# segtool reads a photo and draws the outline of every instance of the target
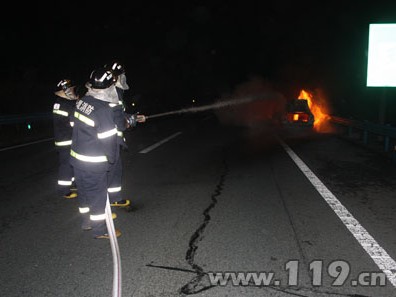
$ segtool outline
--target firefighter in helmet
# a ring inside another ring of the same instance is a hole
[[[73,169],[70,163],[70,150],[72,139],[73,120],[71,120],[75,107],[78,98],[75,91],[75,87],[72,83],[70,79],[62,79],[57,85],[57,89],[55,92],[55,101],[53,107],[53,120],[55,144],[57,150],[59,163],[58,166],[58,188],[59,194],[65,198],[73,198],[77,197],[77,193],[71,190],[74,178]]]
[[[92,230],[92,234],[94,238],[109,238],[108,232],[105,221],[105,210],[107,199],[108,175],[109,169],[117,160],[119,153],[119,148],[117,132],[117,128],[114,118],[113,111],[109,104],[118,101],[118,97],[115,87],[115,76],[104,68],[100,68],[91,72],[89,80],[86,85],[87,89],[86,94],[78,101],[74,114],[75,122],[73,132],[71,151],[71,163],[74,169],[76,184],[78,188],[79,210],[82,215],[82,230]],[[120,236],[121,232],[116,228],[116,235]]]
[[[122,178],[123,166],[122,164],[121,151],[128,148],[123,134],[125,130],[136,126],[138,122],[145,122],[145,115],[130,114],[126,113],[126,110],[124,102],[124,94],[129,88],[126,78],[124,66],[117,61],[104,65],[104,68],[112,72],[116,79],[115,85],[118,97],[118,101],[110,104],[114,113],[114,117],[117,127],[118,142],[120,147],[120,153],[114,165],[111,166],[109,173],[109,181],[108,190],[111,206],[116,207],[126,207],[131,204],[130,200],[126,199],[122,197]]]

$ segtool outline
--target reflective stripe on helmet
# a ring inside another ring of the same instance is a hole
[[[72,185],[72,181],[58,180],[58,185],[66,186],[70,186]]]
[[[79,210],[80,213],[85,214],[83,213],[88,213],[90,210],[90,208],[88,207],[80,207]]]
[[[77,112],[75,112],[74,115],[74,117],[78,119],[88,125],[92,127],[96,126],[95,125],[95,122],[87,117]]]
[[[102,82],[107,78],[108,78],[109,75],[111,75],[111,73],[105,72],[100,78],[96,78],[97,81]]]
[[[68,140],[68,141],[55,142],[55,145],[58,146],[67,146],[72,144],[72,140]]]
[[[120,192],[121,190],[121,185],[120,187],[115,187],[109,188],[106,190],[110,193]]]
[[[58,88],[64,90],[64,91],[71,87],[72,86],[71,81],[70,79],[62,79],[57,85]]]
[[[70,155],[75,158],[82,161],[87,162],[97,163],[102,162],[106,162],[108,161],[106,156],[90,156],[82,155],[77,153],[72,150],[71,149]]]
[[[101,220],[105,220],[106,218],[106,214],[102,214],[98,215],[90,215],[90,220],[97,221]]]
[[[117,134],[117,130],[118,129],[114,128],[113,129],[100,133],[97,134],[99,139],[102,139],[110,137],[116,134]]]
[[[67,117],[69,115],[68,112],[61,110],[55,109],[54,108],[53,113],[56,114]]]

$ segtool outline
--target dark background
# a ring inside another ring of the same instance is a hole
[[[127,100],[137,102],[141,112],[149,113],[155,109],[168,110],[190,105],[192,99],[196,99],[198,104],[206,104],[226,93],[231,93],[237,86],[257,77],[267,80],[272,87],[289,98],[296,97],[301,89],[318,90],[327,98],[333,114],[367,120],[378,121],[379,98],[386,95],[387,107],[386,121],[393,124],[396,111],[396,94],[394,89],[372,88],[366,87],[368,32],[370,23],[396,23],[396,1],[334,1],[328,2],[276,1],[272,2],[256,1],[239,1],[235,3],[223,1],[192,1],[176,2],[130,1],[65,3],[60,1],[55,3],[10,3],[9,9],[3,8],[3,16],[1,20],[1,38],[3,61],[0,71],[2,92],[0,107],[0,114],[21,114],[50,111],[52,107],[53,92],[58,81],[63,78],[70,78],[80,85],[84,84],[92,70],[114,60],[118,60],[125,65],[128,82],[131,88],[128,92]]]

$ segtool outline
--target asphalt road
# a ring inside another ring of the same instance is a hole
[[[118,239],[121,256],[122,280],[122,296],[145,297],[197,296],[219,297],[264,296],[373,296],[396,296],[394,262],[396,258],[395,215],[396,167],[376,153],[354,144],[336,135],[273,129],[265,125],[250,127],[223,126],[210,114],[153,119],[126,133],[129,150],[123,152],[125,198],[131,199],[133,206],[129,212],[118,208],[114,224],[123,233]],[[2,205],[0,209],[0,273],[1,296],[10,297],[35,296],[66,296],[91,297],[112,296],[113,264],[109,240],[93,240],[88,232],[80,229],[77,198],[68,200],[56,196],[57,157],[51,140],[0,152],[0,200]],[[254,276],[268,277],[271,272],[274,276],[270,283],[255,282]],[[252,277],[249,281],[236,284],[232,278],[237,272],[240,277]]]

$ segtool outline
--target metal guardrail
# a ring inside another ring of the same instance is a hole
[[[0,115],[0,125],[5,125],[14,124],[25,123],[30,121],[34,121],[35,122],[40,121],[51,120],[52,118],[52,112],[40,112],[42,113],[37,113],[21,115]]]
[[[333,116],[331,116],[331,122],[340,125],[347,127],[348,131],[348,136],[352,136],[355,129],[361,131],[363,143],[368,146],[370,139],[370,135],[380,136],[381,141],[383,141],[383,151],[387,153],[391,152],[392,156],[393,162],[396,163],[396,128],[389,125],[384,125],[373,123],[366,121],[360,121]],[[393,144],[392,150],[391,148],[391,144]]]
[[[346,126],[348,126],[359,129],[366,130],[370,133],[383,136],[392,138],[396,138],[396,127],[393,127],[389,125],[383,125],[379,124],[371,123],[367,121],[359,121],[348,119],[332,116],[331,119],[332,122]]]
[[[362,128],[363,128],[363,126],[362,122],[355,120],[338,117],[334,116],[331,116],[331,122],[345,126],[349,127]]]

